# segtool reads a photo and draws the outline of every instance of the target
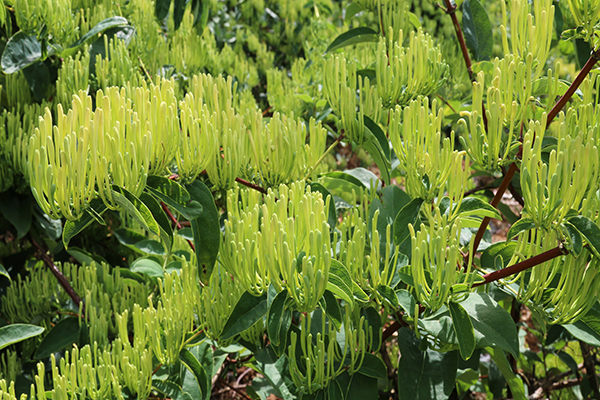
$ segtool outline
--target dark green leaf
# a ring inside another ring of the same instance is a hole
[[[7,271],[6,270],[1,264],[0,266],[0,276],[3,276],[11,280],[11,278]]]
[[[566,330],[577,339],[594,346],[600,346],[600,313],[597,301],[595,306],[589,310],[587,314],[573,324],[563,325]]]
[[[29,231],[31,225],[32,215],[32,207],[31,196],[23,197],[3,194],[0,198],[0,211],[6,220],[10,222],[17,230],[17,238],[20,239],[24,237]]]
[[[347,389],[345,398],[348,400],[360,399],[361,400],[378,400],[378,379],[359,373],[355,373],[350,378],[349,384],[343,386],[341,378],[339,381],[340,387]]]
[[[322,300],[325,302],[324,310],[326,314],[337,329],[339,330],[342,324],[342,314],[340,305],[335,297],[331,291],[327,290],[324,293]]]
[[[146,239],[147,237],[133,230],[128,229],[124,228],[118,228],[113,232],[118,241],[122,244],[126,246],[134,246],[138,242]]]
[[[165,213],[158,203],[153,197],[146,193],[142,193],[140,196],[140,200],[146,205],[152,214],[158,225],[160,230],[160,236],[162,240],[166,245],[168,251],[170,252],[172,247],[173,241],[173,230],[171,226],[170,222]]]
[[[378,357],[374,355],[369,353],[365,353],[363,362],[358,372],[361,374],[371,377],[381,379],[387,379],[387,369],[385,365],[382,360]]]
[[[461,357],[465,360],[468,360],[472,355],[476,345],[474,330],[470,317],[464,308],[458,303],[450,301],[448,306],[452,319],[454,329],[458,342]]]
[[[348,21],[358,13],[364,10],[361,5],[360,3],[356,2],[351,2],[346,9],[345,16],[345,20]]]
[[[392,310],[396,311],[400,308],[399,304],[398,299],[396,294],[391,287],[384,285],[379,285],[377,288],[377,292],[383,300]]]
[[[194,374],[201,390],[204,394],[209,390],[206,385],[208,378],[206,372],[204,368],[193,353],[190,350],[183,348],[180,353],[179,356],[180,361]]]
[[[38,225],[42,232],[53,240],[57,240],[61,237],[62,233],[62,224],[61,220],[55,220],[51,218],[40,210],[39,207],[35,207],[33,214]]]
[[[225,340],[231,338],[249,328],[267,313],[267,294],[257,297],[245,291],[240,298],[224,327],[220,339]]]
[[[164,380],[152,379],[152,387],[164,395],[172,399],[179,399],[183,392],[182,387],[175,383],[171,381],[167,380],[163,381]]]
[[[181,24],[184,14],[185,9],[187,2],[186,0],[174,0],[174,10],[173,14],[174,24],[174,31],[178,30]]]
[[[45,329],[41,327],[35,325],[23,324],[10,324],[4,326],[0,328],[0,351],[6,347],[19,342],[27,339],[41,334]]]
[[[458,361],[458,355],[456,351],[441,353],[430,350],[421,351],[420,346],[421,342],[409,328],[401,328],[398,332],[398,341],[401,355],[398,368],[402,372],[398,374],[399,398],[401,400],[430,400],[447,399],[450,395],[454,388]]]
[[[535,222],[532,218],[526,217],[527,218],[522,218],[512,225],[507,235],[507,241],[509,241],[515,237],[522,232],[524,232],[535,228],[536,226]]]
[[[488,348],[486,349],[502,373],[511,390],[512,395],[515,400],[527,400],[527,396],[525,394],[523,382],[515,375],[509,363],[505,354],[501,349],[493,348]]]
[[[467,197],[462,200],[459,206],[458,211],[459,216],[464,217],[471,216],[482,217],[488,217],[496,219],[501,219],[501,216],[497,209],[496,209],[488,203],[484,201],[479,198],[473,197]]]
[[[39,60],[42,56],[42,51],[40,42],[37,40],[36,36],[28,36],[23,31],[19,31],[9,39],[4,49],[0,62],[4,73],[9,74],[15,73]]]
[[[369,154],[373,159],[379,169],[382,181],[383,180],[388,186],[390,182],[390,175],[391,165],[389,160],[386,156],[386,150],[382,148],[378,140],[374,134],[370,134],[371,137],[364,142],[362,146]],[[367,129],[365,131],[365,136],[371,130]],[[386,146],[389,152],[389,145]]]
[[[515,214],[509,206],[501,202],[500,202],[497,207],[499,211],[510,224],[513,224],[519,220],[520,218],[519,216]]]
[[[206,27],[208,21],[209,13],[209,4],[204,4],[205,0],[192,0],[192,12],[194,19],[193,27],[194,26],[198,27],[198,30],[201,31]]]
[[[492,54],[493,46],[493,34],[491,25],[489,18],[485,9],[478,0],[465,0],[462,4],[463,17],[462,20],[462,28],[467,45],[472,52],[474,56],[475,61],[489,60]]]
[[[381,345],[382,331],[382,327],[381,316],[375,308],[371,306],[372,307],[363,308],[361,311],[361,315],[365,317],[366,329],[372,328],[373,335],[371,343],[369,345],[371,351],[379,351]]]
[[[330,383],[327,389],[327,394],[328,400],[344,400],[345,398],[341,387],[339,383],[335,380],[334,381]]]
[[[155,0],[155,15],[158,20],[161,21],[168,15],[169,10],[172,0]]]
[[[112,196],[116,204],[120,207],[122,211],[128,214],[145,229],[156,235],[160,235],[160,230],[158,225],[152,214],[146,205],[141,200],[125,189],[117,186],[113,184]]]
[[[68,244],[72,238],[81,232],[95,220],[94,216],[90,212],[86,212],[79,220],[75,221],[67,220],[64,226],[63,233],[63,241],[65,248],[68,248]],[[106,205],[99,199],[94,199],[90,204],[90,209],[93,209],[95,214],[102,215],[107,209]]]
[[[384,132],[381,128],[376,122],[366,115],[364,115],[364,124],[367,129],[374,135],[378,142],[384,156],[387,161],[389,162],[391,158],[391,151],[388,140]]]
[[[48,357],[54,353],[64,349],[69,346],[78,341],[80,334],[80,319],[76,317],[67,317],[61,321],[51,329],[41,342],[34,355],[34,359],[38,360]]]
[[[356,282],[352,280],[352,292],[355,300],[365,304],[369,302],[370,298]]]
[[[23,74],[27,81],[36,101],[41,102],[48,97],[51,85],[50,71],[45,63],[41,61],[37,61],[22,69]]]
[[[471,319],[478,348],[491,346],[498,347],[511,353],[518,358],[519,350],[517,329],[515,324],[509,313],[486,293],[472,293],[461,304]]]
[[[505,268],[508,264],[517,247],[517,242],[499,242],[492,245],[485,250],[482,254],[480,261],[483,268],[490,269],[498,269]]]
[[[139,258],[132,263],[130,267],[130,271],[138,273],[154,278],[164,278],[164,271],[161,265],[155,261],[151,259],[147,258]]]
[[[410,292],[404,289],[398,289],[396,292],[397,299],[399,304],[410,318],[414,318],[416,301]]]
[[[590,250],[598,257],[600,257],[600,228],[593,221],[588,218],[584,216],[576,216],[569,219],[568,222],[572,224],[583,236],[585,238],[589,245]]]
[[[354,304],[354,300],[353,291],[350,286],[351,282],[353,282],[347,269],[343,264],[332,258],[329,273],[329,279],[327,285],[327,290],[331,291],[334,295],[352,305]]]
[[[315,192],[320,192],[323,196],[324,202],[329,197],[331,197],[329,201],[328,222],[332,233],[334,231],[337,223],[337,216],[335,207],[335,203],[333,197],[329,191],[320,183],[313,182],[308,185],[311,187],[311,191]]]
[[[269,307],[267,315],[267,330],[269,337],[270,341],[276,346],[278,346],[280,342],[280,331],[282,327],[283,317],[285,310],[285,303],[287,299],[288,295],[288,290],[283,290],[277,294],[272,302]]]
[[[126,26],[128,22],[126,18],[119,16],[114,16],[105,19],[96,24],[93,28],[74,43],[70,47],[66,49],[61,53],[61,57],[64,58],[68,57],[74,54],[79,48],[79,47],[85,43],[89,43],[95,40],[99,37],[101,33],[111,28]],[[159,4],[160,0],[155,1]]]
[[[256,365],[258,369],[265,377],[269,382],[273,389],[277,392],[277,396],[286,400],[293,400],[297,399],[296,392],[298,390],[293,383],[289,374],[289,369],[287,356],[285,354],[274,360],[264,360],[257,353],[256,358]]]
[[[165,249],[161,243],[155,240],[149,239],[145,239],[136,243],[134,246],[143,252],[150,254],[157,255],[166,255]]]
[[[409,224],[415,224],[415,223],[419,217],[420,208],[423,203],[423,199],[416,198],[412,200],[401,209],[394,221],[394,244],[398,246],[410,237],[410,231],[408,227]]]
[[[189,220],[195,219],[201,215],[203,211],[202,205],[197,201],[191,200],[190,193],[182,186],[173,180],[158,176],[152,175],[148,177],[146,188],[151,194],[176,210]]]
[[[560,226],[561,229],[565,234],[569,241],[570,248],[569,249],[572,254],[576,257],[580,255],[583,249],[583,240],[582,236],[575,226],[568,222],[563,222]]]
[[[365,27],[357,27],[346,32],[338,36],[329,46],[326,50],[325,54],[338,49],[351,45],[368,42],[377,42],[379,39],[379,35],[373,30],[369,28]]]
[[[200,203],[204,210],[202,214],[191,222],[191,227],[193,232],[195,249],[198,262],[198,269],[200,280],[207,285],[216,261],[222,239],[219,219],[220,215],[214,202],[214,199],[209,189],[201,182],[196,180],[191,184],[187,185],[186,187],[192,199]]]

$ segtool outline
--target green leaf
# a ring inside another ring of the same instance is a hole
[[[484,201],[479,198],[473,197],[467,197],[462,200],[459,206],[458,211],[459,216],[464,217],[471,216],[482,217],[488,217],[496,219],[500,219],[502,218],[498,210],[488,203]]]
[[[98,39],[101,33],[111,28],[126,26],[128,24],[128,20],[126,18],[119,16],[114,16],[105,19],[101,21],[97,24],[89,31],[79,39],[61,53],[61,58],[66,58],[76,53],[81,45],[88,43]],[[157,4],[158,2],[161,0],[157,0]]]
[[[164,20],[168,14],[169,10],[172,0],[155,0],[155,14],[156,18],[160,21]]]
[[[259,297],[254,296],[248,292],[244,292],[235,307],[231,315],[228,319],[223,329],[220,339],[224,341],[231,338],[249,328],[267,313],[267,295],[265,294]]]
[[[353,198],[352,191],[359,195],[363,192],[366,187],[364,185],[360,180],[351,175],[344,172],[337,171],[335,172],[328,173],[319,177],[318,181],[334,195],[337,195],[346,201],[351,203],[355,201]]]
[[[345,17],[345,21],[348,21],[353,17],[360,12],[364,11],[364,10],[360,4],[356,2],[351,2],[346,9]]]
[[[145,240],[147,237],[133,230],[124,228],[117,228],[113,233],[114,235],[120,243],[126,246],[133,246],[140,241]]]
[[[149,239],[145,239],[135,243],[135,247],[145,253],[156,255],[161,255],[161,256],[166,254],[165,249],[161,243],[155,240]]]
[[[524,385],[522,381],[514,374],[505,354],[501,349],[493,348],[486,348],[486,350],[489,354],[502,373],[511,390],[512,395],[515,400],[527,400],[527,396],[525,394]]]
[[[23,324],[10,324],[0,328],[0,351],[6,347],[19,342],[27,339],[41,334],[45,329],[41,327],[35,325]]]
[[[279,346],[280,340],[280,332],[284,321],[285,303],[287,299],[288,295],[288,290],[283,290],[276,295],[270,306],[268,310],[267,317],[267,330],[269,337],[269,339],[275,346]]]
[[[521,233],[535,228],[536,226],[535,222],[531,217],[522,218],[512,225],[507,235],[507,241],[509,241]]]
[[[193,373],[197,380],[200,388],[203,394],[207,393],[209,389],[206,384],[208,378],[206,372],[204,368],[193,353],[189,350],[184,348],[181,351],[179,355],[179,360]]]
[[[399,304],[410,318],[414,318],[416,301],[410,292],[405,289],[398,289],[396,292],[397,299]]]
[[[398,374],[399,400],[430,400],[447,399],[450,395],[454,388],[458,361],[458,355],[456,351],[441,353],[430,350],[421,351],[420,346],[421,342],[409,328],[401,328],[398,332],[398,341],[401,356],[399,362],[398,370],[402,372]]]
[[[563,325],[563,327],[577,339],[594,346],[600,346],[600,312],[598,308],[598,302],[596,302],[595,306],[588,311],[586,315],[579,320],[572,324]]]
[[[379,169],[381,175],[381,179],[388,185],[390,184],[390,180],[391,178],[390,173],[391,165],[389,160],[386,156],[386,150],[382,148],[380,143],[375,135],[371,133],[370,137],[361,145],[369,154],[373,159]],[[368,137],[368,133],[372,131],[366,128],[365,133]],[[389,145],[386,146],[389,152]]]
[[[152,214],[146,205],[138,198],[126,189],[113,185],[112,196],[114,201],[121,209],[121,210],[129,215],[146,230],[156,235],[160,235],[160,229]]]
[[[54,353],[64,349],[69,346],[78,341],[80,334],[80,319],[76,317],[67,317],[54,326],[43,339],[32,358],[39,360],[48,357]]]
[[[593,221],[588,218],[584,216],[576,216],[569,219],[568,222],[572,224],[583,236],[585,238],[589,245],[590,250],[598,257],[600,257],[600,228]]]
[[[152,387],[162,394],[172,399],[179,399],[183,392],[182,387],[174,382],[168,380],[162,381],[164,380],[152,379]]]
[[[179,28],[181,24],[184,14],[185,9],[187,2],[186,0],[174,0],[174,8],[173,13],[174,25],[174,29],[176,32]]]
[[[327,289],[339,298],[353,306],[354,302],[354,298],[353,291],[349,285],[353,281],[347,268],[342,263],[332,258],[329,273],[329,279],[327,283]]]
[[[374,307],[370,306],[362,309],[361,312],[361,316],[364,316],[366,325],[365,328],[367,332],[370,327],[372,330],[373,336],[371,342],[367,344],[369,344],[370,351],[379,351],[381,346],[382,334],[382,324],[381,317],[379,313]]]
[[[130,271],[142,274],[148,276],[152,278],[164,278],[164,271],[161,265],[155,261],[151,259],[147,258],[139,258],[132,263],[130,267]]]
[[[410,231],[408,227],[409,224],[415,224],[415,223],[419,217],[420,208],[423,203],[423,199],[416,198],[411,200],[410,202],[403,207],[395,218],[393,227],[394,237],[394,244],[397,246],[401,245],[404,241],[410,237]]]
[[[519,216],[515,214],[509,206],[501,202],[497,205],[498,210],[507,221],[511,224],[513,224],[519,220],[520,218]]]
[[[384,132],[381,128],[376,122],[366,115],[364,115],[364,124],[367,129],[374,135],[381,148],[382,152],[385,157],[385,159],[389,162],[391,158],[391,151],[388,140]]]
[[[23,197],[4,194],[0,197],[0,211],[4,218],[12,224],[17,229],[17,239],[23,238],[29,231],[32,219],[32,197]]]
[[[71,239],[82,231],[88,226],[96,219],[93,214],[101,215],[108,209],[100,199],[95,199],[90,202],[90,206],[86,212],[79,220],[75,221],[67,220],[65,223],[63,230],[63,242],[66,250]]]
[[[343,323],[342,314],[340,304],[331,291],[327,290],[324,293],[322,300],[325,303],[323,308],[326,314],[334,325],[338,331]]]
[[[517,242],[498,242],[488,247],[482,254],[480,261],[483,268],[490,269],[501,269],[506,267],[515,251],[517,246]]]
[[[146,205],[152,214],[157,223],[159,227],[161,240],[165,243],[167,250],[170,252],[172,248],[173,240],[173,230],[170,222],[165,213],[156,200],[150,195],[146,193],[142,193],[140,196],[140,200]]]
[[[385,303],[387,303],[389,307],[393,310],[398,310],[400,306],[398,300],[397,296],[391,287],[384,285],[379,285],[377,288],[377,292],[381,297]]]
[[[366,376],[381,379],[387,379],[387,369],[385,365],[382,360],[378,357],[374,355],[369,353],[365,353],[363,362],[358,372]]]
[[[22,70],[23,74],[27,81],[36,101],[41,102],[47,98],[50,90],[51,84],[50,72],[47,65],[41,61],[36,61]]]
[[[205,4],[205,0],[192,0],[192,12],[194,20],[193,26],[198,27],[200,33],[207,25],[209,14],[209,4]]]
[[[357,27],[346,32],[338,36],[329,46],[326,50],[324,54],[326,54],[332,51],[351,45],[368,42],[377,42],[379,39],[379,35],[373,30],[369,28],[365,27]]]
[[[352,292],[355,300],[356,300],[362,303],[368,303],[370,300],[370,298],[356,282],[352,280]]]
[[[575,226],[568,222],[563,222],[559,227],[568,239],[570,247],[569,250],[575,257],[578,257],[581,253],[583,249],[583,238],[582,236]]]
[[[219,219],[220,215],[216,207],[213,196],[208,188],[201,182],[196,180],[191,184],[187,185],[186,188],[190,194],[192,199],[200,203],[204,210],[202,214],[191,221],[191,226],[193,233],[195,250],[198,262],[198,271],[200,279],[204,284],[208,284],[219,250],[222,238]]]
[[[458,340],[459,348],[461,357],[465,360],[468,360],[471,356],[476,346],[476,343],[473,325],[469,316],[465,309],[458,303],[450,301],[448,306],[452,319],[454,330]]]
[[[516,325],[508,312],[502,307],[486,293],[470,293],[467,299],[460,303],[471,319],[478,348],[491,346],[498,347],[513,354],[517,359],[519,352],[518,337]]]
[[[328,400],[344,400],[345,398],[341,387],[337,380],[335,380],[329,384],[327,390],[327,396]]]
[[[0,264],[0,276],[4,276],[10,280],[12,279],[4,267]]]
[[[315,192],[320,192],[323,196],[324,202],[330,195],[331,197],[329,205],[328,218],[328,223],[332,232],[334,231],[337,223],[337,215],[335,207],[335,202],[330,192],[320,183],[313,182],[308,185],[311,187],[311,191]]]
[[[472,52],[474,56],[475,61],[489,60],[492,54],[493,46],[493,34],[491,25],[489,18],[485,9],[478,0],[465,0],[462,4],[463,17],[462,20],[462,28],[467,45]]]
[[[12,74],[28,66],[41,59],[42,55],[41,45],[35,36],[29,36],[22,31],[19,31],[10,38],[6,44],[0,61],[4,74]]]

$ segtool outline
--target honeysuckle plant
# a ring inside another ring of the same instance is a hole
[[[598,3],[591,0],[557,2],[513,0],[442,2],[435,18],[454,29],[459,47],[427,30],[414,12],[420,5],[409,0],[244,2],[139,0],[119,4],[110,2],[21,0],[1,3],[3,91],[0,131],[0,227],[6,231],[0,251],[0,400],[36,398],[208,399],[236,364],[259,372],[244,390],[249,398],[318,399],[460,399],[480,391],[490,398],[528,399],[600,397],[594,346],[600,344],[600,207],[598,75]],[[585,64],[563,53],[568,39],[589,44],[592,52]],[[365,168],[337,168],[347,152],[366,155]],[[506,235],[491,239],[490,220],[504,220]],[[465,65],[449,65],[446,52],[459,48]],[[576,28],[562,29],[567,18]]]

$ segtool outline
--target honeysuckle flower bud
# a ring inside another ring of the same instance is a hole
[[[411,268],[417,299],[433,313],[446,303],[449,297],[451,288],[461,276],[462,257],[461,257],[459,240],[461,227],[460,218],[456,218],[452,224],[448,222],[446,216],[440,216],[438,210],[437,223],[427,226],[422,223],[417,233],[411,223],[409,227],[411,233],[411,247],[412,251]]]
[[[400,161],[400,168],[406,172],[406,189],[411,198],[421,198],[427,201],[440,200],[447,190],[449,196],[455,203],[460,200],[466,186],[469,170],[463,166],[465,153],[454,150],[454,134],[442,140],[441,131],[441,124],[443,117],[442,109],[437,107],[437,101],[433,100],[429,111],[429,102],[427,98],[420,98],[413,101],[405,108],[398,107],[390,113],[389,135],[395,152]]]
[[[106,89],[113,86],[124,87],[139,87],[144,80],[140,71],[138,62],[134,62],[131,58],[126,42],[116,37],[109,39],[108,35],[104,35],[98,40],[103,40],[106,51],[106,57],[97,54],[95,59],[92,59],[92,63],[95,63],[95,73],[98,87],[102,89]]]
[[[286,288],[300,311],[310,312],[316,307],[326,288],[331,260],[331,247],[329,239],[329,227],[327,219],[328,200],[324,201],[320,193],[311,192],[309,187],[305,189],[303,182],[295,182],[288,186],[280,184],[277,194],[270,189],[264,200],[264,204],[242,202],[241,206],[237,201],[239,192],[235,191],[228,193],[228,218],[225,222],[225,237],[221,254],[223,265],[246,290],[257,295],[264,293],[271,282],[278,291]]]
[[[525,60],[530,54],[535,64],[535,72],[533,76],[528,76],[528,80],[534,80],[540,77],[543,72],[549,52],[553,35],[552,31],[554,20],[554,6],[552,0],[543,0],[532,2],[525,0],[510,0],[510,13],[508,13],[505,1],[501,1],[502,9],[502,23],[501,28],[503,48],[505,55],[513,54]],[[508,39],[509,35],[511,44],[509,48]],[[510,14],[510,25],[508,20]]]
[[[393,29],[389,29],[388,36],[380,39],[377,47],[376,64],[377,90],[384,107],[391,108],[397,105],[404,106],[411,100],[421,95],[426,96],[434,92],[445,82],[448,66],[443,62],[440,48],[435,46],[431,37],[420,30],[416,33],[411,31],[406,48],[402,46],[403,34],[401,30],[397,35],[399,40],[395,41]]]
[[[82,52],[77,54],[73,57],[69,57],[64,60],[62,65],[58,72],[58,77],[56,83],[56,96],[58,103],[62,104],[63,108],[67,109],[71,106],[72,96],[82,91],[87,91],[89,86],[89,70],[90,56],[87,48]]]

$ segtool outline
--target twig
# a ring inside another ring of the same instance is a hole
[[[268,193],[267,189],[247,181],[243,179],[238,177],[239,178],[235,178],[235,181],[247,187],[254,189],[263,194],[267,194]]]
[[[182,226],[172,213],[168,207],[165,203],[161,201],[161,206],[167,215],[171,220],[177,227],[178,229],[182,229]],[[194,252],[195,252],[195,247],[192,241],[188,239],[186,239],[189,245]]]
[[[339,136],[321,156],[317,161],[314,166],[311,167],[304,178],[305,182],[307,180],[316,168],[325,158],[337,145],[344,137],[344,130],[342,130]]]
[[[564,247],[559,245],[555,248],[537,255],[531,258],[506,268],[501,269],[485,275],[483,276],[484,280],[473,285],[475,287],[493,282],[528,269],[560,256],[568,254],[568,252]]]
[[[81,305],[82,309],[82,317],[85,316],[85,305],[79,296],[72,287],[67,279],[53,262],[52,258],[48,254],[46,249],[36,241],[32,234],[30,235],[31,243],[41,252],[41,260],[48,266],[55,277],[56,277],[60,284],[77,306]]]
[[[580,346],[582,353],[583,361],[586,371],[586,375],[588,378],[589,383],[592,396],[595,400],[600,400],[600,389],[598,379],[596,372],[596,362],[595,358],[591,353],[590,346],[586,343],[582,341],[579,341]]]
[[[218,381],[222,383],[230,389],[234,391],[245,398],[249,400],[252,400],[248,395],[237,388],[231,385],[223,379],[220,377],[219,376]]]
[[[559,100],[555,105],[550,112],[547,117],[546,129],[566,104],[572,97],[575,92],[589,73],[593,67],[600,59],[600,49],[599,49],[592,52],[588,60],[580,72],[575,79],[571,84],[566,92]]]

